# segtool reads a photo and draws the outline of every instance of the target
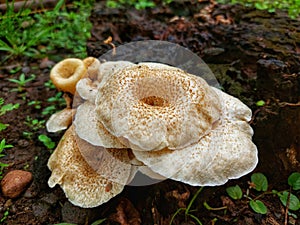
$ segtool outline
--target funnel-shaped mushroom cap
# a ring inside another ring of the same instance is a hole
[[[219,119],[220,115],[219,100],[216,94],[203,79],[186,73],[180,69],[168,68],[164,67],[158,68],[152,65],[148,66],[146,64],[128,67],[113,74],[107,80],[103,80],[100,85],[96,100],[98,118],[109,132],[123,140],[127,140],[130,148],[147,151],[158,150],[167,147],[170,149],[178,149],[189,145],[196,142],[203,136],[211,130],[213,123]]]
[[[258,160],[256,147],[251,140],[253,132],[248,122],[251,118],[251,110],[239,100],[217,89],[212,88],[219,98],[222,106],[222,110],[221,119],[214,126],[210,133],[200,139],[197,143],[182,149],[174,151],[166,149],[148,152],[140,151],[133,151],[138,160],[142,161],[146,165],[155,172],[169,178],[193,185],[202,186],[207,186],[222,185],[230,179],[238,178],[250,172],[256,167]]]
[[[61,186],[69,200],[75,205],[86,208],[100,205],[106,202],[121,192],[124,187],[124,180],[131,179],[132,171],[128,169],[128,165],[124,167],[124,165],[118,164],[119,160],[113,160],[114,164],[111,166],[112,160],[106,161],[107,154],[103,153],[102,157],[107,164],[102,164],[96,172],[86,161],[80,152],[78,145],[78,138],[74,132],[74,128],[72,125],[66,132],[54,152],[49,159],[48,166],[52,173],[51,177],[49,179],[48,183],[50,187],[54,187],[57,183]],[[108,168],[114,168],[114,180],[119,179],[121,182],[115,182],[100,175],[102,173],[107,175],[108,172],[99,170]],[[91,147],[88,143],[85,143],[87,147],[85,151],[89,151]],[[104,162],[100,160],[99,163]],[[83,143],[79,144],[83,146]],[[88,152],[84,153],[88,155]]]
[[[69,58],[64,60],[63,60],[56,64],[52,69],[50,73],[50,77],[53,83],[57,88],[59,90],[73,94],[75,93],[76,89],[76,83],[86,74],[87,70],[82,60],[74,58]]]
[[[46,123],[46,127],[48,132],[57,132],[62,130],[67,129],[72,122],[72,117],[76,110],[74,109],[66,108],[52,115],[51,116]]]

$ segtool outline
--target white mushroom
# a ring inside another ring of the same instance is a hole
[[[135,174],[136,169],[129,165],[118,160],[117,160],[108,153],[102,149],[95,150],[93,146],[79,139],[74,131],[73,125],[66,132],[54,152],[49,159],[48,166],[52,173],[48,183],[50,187],[54,187],[57,183],[61,186],[69,200],[75,205],[86,208],[87,207],[94,207],[102,204],[121,192],[126,184],[132,179],[132,174]],[[86,162],[85,157],[94,157],[94,160],[90,160],[91,165]],[[82,155],[81,150],[84,151],[85,158]],[[96,156],[90,152],[97,152]],[[96,160],[98,156],[100,159]]]
[[[258,162],[257,149],[251,140],[253,131],[248,123],[251,118],[251,110],[239,100],[217,89],[210,86],[201,78],[187,73],[180,69],[163,64],[144,62],[137,65],[126,61],[107,62],[101,63],[93,58],[89,58],[85,60],[88,73],[76,81],[76,90],[80,99],[76,104],[77,108],[73,124],[66,132],[50,159],[48,165],[52,173],[49,182],[50,188],[59,183],[71,202],[82,207],[92,207],[102,204],[122,191],[124,186],[132,181],[138,170],[152,178],[160,180],[168,178],[199,186],[208,186],[221,185],[230,179],[238,178],[252,171]],[[62,122],[67,115],[63,112],[52,117],[47,128],[54,130],[55,120]]]
[[[203,137],[198,143],[176,151],[166,150],[146,152],[142,151],[133,151],[138,160],[144,163],[154,171],[166,177],[192,185],[203,186],[209,186],[222,185],[230,179],[238,178],[250,172],[255,168],[258,161],[257,154],[257,147],[252,143],[251,139],[253,132],[251,128],[247,122],[251,119],[251,110],[237,99],[217,89],[213,88],[220,98],[222,106],[222,113],[220,121],[217,123],[210,133]]]
[[[76,110],[74,109],[66,108],[52,115],[51,116],[46,123],[46,127],[48,132],[56,132],[67,129],[72,122],[72,119],[74,114]]]
[[[184,147],[196,142],[211,130],[213,123],[219,119],[220,115],[219,100],[216,95],[204,80],[196,76],[190,75],[179,69],[162,69],[152,68],[145,65],[140,65],[126,68],[111,75],[106,82],[102,81],[98,91],[96,102],[98,117],[106,129],[115,136],[128,141],[130,148],[148,151],[161,149],[167,147],[170,149],[176,149]]]
[[[78,136],[86,141],[87,141],[93,145],[100,146],[107,148],[127,148],[119,140],[118,138],[114,136],[105,129],[101,122],[98,121],[97,116],[95,109],[95,105],[87,101],[80,105],[77,109],[77,111],[74,122],[75,129]]]

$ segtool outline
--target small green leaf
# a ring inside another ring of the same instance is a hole
[[[2,131],[6,129],[9,125],[10,124],[4,124],[0,122],[0,131]]]
[[[251,200],[249,203],[251,208],[257,213],[262,214],[266,214],[267,212],[267,208],[263,202],[259,200]]]
[[[254,185],[255,183],[255,190],[260,191],[267,191],[268,187],[268,182],[266,176],[261,173],[254,173],[254,175],[253,173],[251,177],[251,181]]]
[[[288,179],[288,183],[293,189],[294,190],[300,190],[300,174],[299,172],[295,172],[291,174]]]
[[[235,200],[240,199],[241,199],[243,194],[241,188],[240,189],[239,185],[235,185],[237,186],[233,186],[226,188],[226,190],[227,194],[233,199]]]
[[[261,100],[260,100],[256,102],[256,105],[260,107],[264,106],[265,105],[265,101]]]
[[[298,198],[296,197],[298,196],[292,195],[294,194],[287,192],[289,191],[284,191],[280,196],[280,200],[284,206],[287,206],[288,199],[289,199],[289,203],[288,208],[291,210],[296,211],[300,209],[300,202]]]
[[[95,221],[90,225],[97,225],[102,224],[105,220],[106,222],[106,218],[102,219],[100,219],[96,221]]]

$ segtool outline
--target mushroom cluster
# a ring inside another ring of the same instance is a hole
[[[197,186],[207,186],[222,185],[230,179],[238,178],[252,171],[258,162],[257,149],[251,140],[253,132],[249,124],[251,117],[251,110],[239,100],[211,86],[202,78],[188,73],[178,68],[158,63],[145,62],[136,64],[126,61],[109,61],[100,63],[98,59],[90,57],[84,60],[76,59],[66,59],[55,65],[50,74],[51,79],[59,90],[69,93],[67,108],[51,116],[46,125],[49,132],[54,132],[67,129],[54,152],[49,159],[48,166],[52,173],[48,183],[51,188],[59,183],[68,198],[73,204],[83,207],[94,207],[102,204],[121,192],[126,184],[131,182],[138,171],[156,180],[171,179]]]

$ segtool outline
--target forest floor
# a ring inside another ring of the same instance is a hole
[[[90,20],[93,24],[92,35],[87,44],[87,51],[89,56],[99,57],[113,47],[103,42],[110,36],[115,46],[139,40],[164,40],[184,46],[202,58],[209,66],[216,76],[224,91],[239,98],[253,110],[253,118],[251,122],[255,134],[252,141],[258,146],[260,162],[254,172],[264,173],[268,179],[268,191],[274,190],[281,191],[290,189],[287,180],[291,172],[300,170],[300,109],[299,105],[300,95],[300,20],[292,20],[283,12],[270,13],[236,5],[218,5],[210,1],[188,1],[184,3],[174,3],[166,6],[160,5],[156,8],[138,11],[134,9],[111,9],[100,3],[95,4]],[[65,222],[77,224],[90,224],[102,218],[108,219],[102,224],[119,224],[168,225],[174,216],[173,225],[200,224],[193,218],[184,214],[184,209],[174,217],[179,208],[186,208],[199,187],[190,186],[176,181],[168,180],[148,186],[140,187],[127,186],[122,193],[103,205],[92,209],[82,209],[69,203],[60,187],[49,188],[47,182],[50,175],[47,165],[51,152],[37,137],[43,133],[57,143],[63,133],[47,133],[43,124],[55,110],[62,109],[64,105],[56,90],[48,84],[50,69],[56,63],[49,58],[39,60],[22,58],[0,67],[0,96],[6,103],[19,104],[19,108],[6,113],[0,117],[2,123],[9,124],[6,130],[0,132],[0,140],[4,139],[14,147],[3,150],[4,157],[0,161],[10,166],[4,168],[3,175],[15,169],[29,171],[33,174],[33,180],[26,190],[18,198],[10,199],[0,194],[0,223],[9,225],[54,224]],[[192,214],[205,225],[213,224],[220,225],[232,224],[247,225],[261,224],[266,225],[300,224],[300,212],[288,210],[275,194],[260,193],[251,188],[251,174],[240,179],[231,181],[220,187],[205,187],[192,205]],[[244,197],[239,200],[230,199],[225,189],[238,184],[245,195],[249,192],[248,198]],[[266,214],[255,213],[249,205],[249,198],[260,199],[268,209]],[[7,79],[18,79],[22,72],[28,77],[33,73],[37,76],[18,91],[16,84]],[[255,104],[261,100],[265,102],[261,107]],[[299,192],[294,191],[295,196],[299,196]],[[11,72],[20,67],[19,71]],[[48,111],[41,112],[48,107]]]

